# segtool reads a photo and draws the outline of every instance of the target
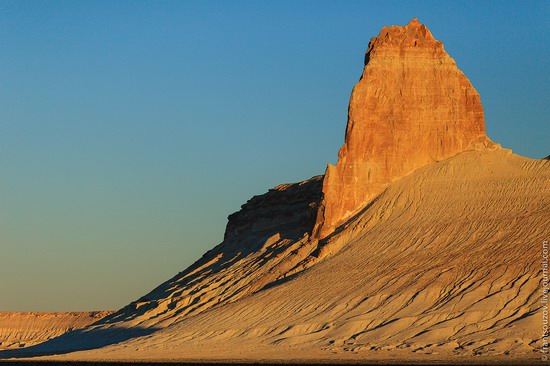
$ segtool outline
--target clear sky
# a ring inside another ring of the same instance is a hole
[[[222,239],[227,216],[252,196],[280,183],[298,181],[323,173],[327,163],[336,161],[337,151],[343,141],[349,95],[362,70],[363,58],[368,42],[385,25],[404,25],[417,16],[445,46],[482,96],[489,137],[517,153],[538,159],[549,154],[550,56],[550,2],[428,1],[424,2],[282,1],[0,1],[0,311],[57,311],[119,309],[188,266]]]

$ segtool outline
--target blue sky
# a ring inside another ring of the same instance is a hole
[[[221,1],[0,1],[0,311],[52,311],[114,309],[124,306],[189,265],[222,239],[227,216],[252,196],[280,183],[298,181],[323,173],[327,163],[336,161],[337,151],[343,141],[349,95],[361,73],[364,54],[369,41],[385,25],[404,25],[417,16],[445,46],[482,96],[489,137],[517,153],[538,159],[549,154],[550,49],[550,2],[487,2]]]

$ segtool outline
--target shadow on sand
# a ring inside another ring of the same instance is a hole
[[[0,351],[0,360],[41,356],[46,356],[93,349],[102,347],[121,342],[134,338],[148,335],[154,333],[159,328],[114,328],[87,328],[71,331],[42,343],[32,346],[24,348]]]

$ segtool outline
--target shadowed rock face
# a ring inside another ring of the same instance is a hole
[[[320,238],[325,237],[377,195],[392,181],[407,174],[424,165],[447,158],[467,149],[478,143],[491,144],[485,135],[484,113],[479,95],[470,82],[458,68],[455,62],[445,51],[442,43],[434,38],[428,29],[415,18],[406,26],[384,27],[378,36],[370,41],[365,59],[365,65],[361,79],[354,88],[350,100],[345,142],[339,152],[336,166],[329,165],[326,171],[323,187],[323,202],[319,211],[314,235]]]
[[[273,231],[278,232],[282,230],[287,238],[299,239],[312,227],[315,221],[315,212],[318,207],[321,196],[321,186],[322,176],[318,176],[306,181],[294,184],[280,184],[265,194],[254,197],[241,206],[241,210],[229,216],[223,241],[229,241],[233,240],[240,241],[245,237],[263,237],[273,235]]]

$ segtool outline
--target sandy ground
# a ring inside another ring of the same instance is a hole
[[[122,338],[98,349],[49,356],[48,360],[89,360],[208,361],[321,362],[444,363],[543,364],[540,353],[542,326],[541,293],[541,263],[542,241],[547,238],[550,221],[550,161],[528,159],[512,154],[509,150],[499,148],[480,151],[468,151],[446,160],[432,164],[394,182],[371,204],[322,245],[332,247],[332,253],[323,260],[277,284],[235,301],[210,308],[200,313],[183,318],[166,327]],[[115,326],[108,324],[86,332],[90,340],[103,332],[104,340],[128,332],[121,324]],[[63,339],[64,346],[87,343],[81,335]],[[224,279],[230,282],[239,267],[224,271]]]

